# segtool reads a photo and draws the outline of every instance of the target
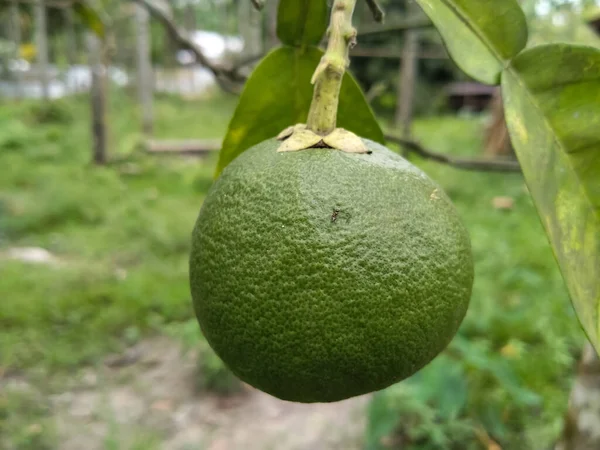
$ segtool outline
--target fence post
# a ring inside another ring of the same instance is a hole
[[[10,6],[9,21],[10,25],[9,30],[11,34],[10,37],[15,46],[14,58],[18,63],[20,59],[20,50],[22,37],[21,36],[21,26],[19,9],[17,0],[11,0]],[[15,94],[16,98],[20,98],[22,95],[22,84],[21,73],[18,67],[13,73],[15,81]]]
[[[279,2],[273,1],[266,3],[266,11],[267,33],[266,32],[267,39],[267,43],[266,48],[270,49],[276,47],[279,43],[277,32],[277,20],[278,8]]]
[[[410,138],[414,104],[414,97],[416,85],[419,44],[419,35],[418,30],[408,30],[404,36],[405,40],[403,46],[398,91],[396,117],[396,126],[401,128],[403,138]],[[414,0],[407,0],[408,17],[412,17],[419,12],[419,8]]]
[[[137,72],[138,98],[142,116],[142,129],[145,134],[152,134],[153,128],[153,84],[150,41],[149,30],[149,14],[145,7],[139,4],[135,6],[136,12],[137,56]]]
[[[244,52],[249,56],[258,55],[262,53],[263,41],[262,30],[263,32],[262,21],[262,14],[254,9],[250,1],[238,1],[238,25],[239,31],[244,41]]]
[[[47,100],[50,94],[49,89],[48,56],[47,27],[47,12],[44,0],[37,0],[34,7],[35,11],[36,42],[37,60],[39,75],[39,79],[41,86],[43,99]]]
[[[106,114],[106,75],[108,68],[103,65],[103,45],[96,35],[91,32],[86,32],[86,39],[91,77],[91,87],[90,91],[93,147],[93,162],[97,164],[105,164],[107,161],[107,153],[106,149],[107,145]]]
[[[63,9],[64,13],[64,17],[66,24],[66,50],[67,62],[70,70],[75,64],[76,62],[76,54],[77,50],[74,23],[73,12],[71,7],[67,7]],[[76,87],[69,80],[67,87],[68,91],[75,91]]]

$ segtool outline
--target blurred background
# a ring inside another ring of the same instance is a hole
[[[283,402],[245,386],[229,373],[202,338],[191,309],[187,268],[191,231],[203,199],[212,183],[218,150],[244,81],[258,60],[278,43],[275,29],[277,1],[268,0],[263,12],[254,11],[249,0],[148,1],[102,0],[92,4],[109,23],[105,40],[98,39],[92,13],[71,0],[0,0],[0,450],[165,449],[169,450],[340,449],[563,450],[600,449],[600,408],[588,400],[600,397],[600,365],[585,340],[508,139],[499,91],[466,78],[448,57],[440,37],[417,5],[409,0],[380,1],[388,13],[385,25],[375,24],[364,1],[354,15],[360,42],[352,51],[352,69],[387,134],[420,143],[420,152],[405,155],[443,186],[456,205],[472,236],[477,276],[470,309],[459,333],[445,352],[415,376],[384,391],[334,404],[301,405]],[[530,46],[562,40],[600,47],[600,2],[592,0],[521,0],[531,28]]]

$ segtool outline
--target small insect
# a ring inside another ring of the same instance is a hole
[[[337,209],[333,209],[333,212],[331,216],[331,222],[334,223],[337,221],[338,217],[338,216],[341,211]]]

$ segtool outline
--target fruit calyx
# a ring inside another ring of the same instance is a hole
[[[360,137],[353,133],[342,128],[336,128],[325,136],[322,136],[309,129],[306,124],[297,124],[284,129],[276,138],[282,142],[277,151],[280,152],[290,152],[314,148],[328,148],[335,149],[349,153],[359,153],[364,154],[370,152]]]

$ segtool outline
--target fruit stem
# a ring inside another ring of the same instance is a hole
[[[307,121],[307,128],[320,135],[325,136],[331,133],[336,127],[339,96],[343,77],[346,69],[349,65],[349,51],[356,43],[356,30],[352,25],[352,17],[357,0],[334,0],[328,32],[329,39],[327,49],[316,70],[311,81],[314,86],[313,97]]]

